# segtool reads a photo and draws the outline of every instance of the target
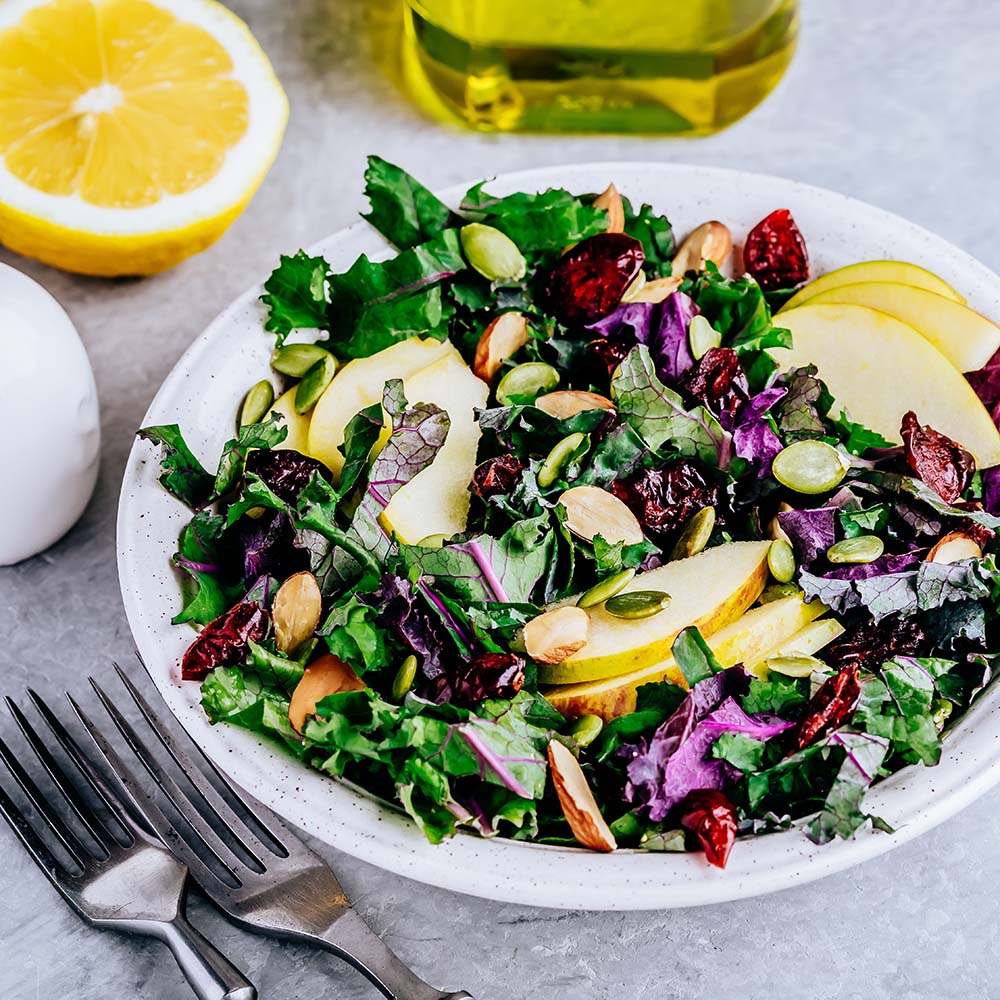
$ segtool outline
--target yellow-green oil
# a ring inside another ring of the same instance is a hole
[[[797,33],[797,0],[406,0],[405,63],[411,88],[424,104],[432,96],[441,109],[479,130],[608,131],[697,135],[714,132],[741,118],[773,89],[791,60]]]

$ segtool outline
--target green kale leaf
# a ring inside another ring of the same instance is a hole
[[[451,223],[453,216],[449,208],[407,172],[377,156],[369,156],[365,179],[366,185],[365,192],[371,204],[371,212],[362,216],[400,250],[412,248],[436,236]]]
[[[277,334],[278,347],[282,344],[293,329],[325,329],[327,325],[327,280],[330,266],[323,257],[310,257],[301,250],[293,256],[282,255],[278,266],[264,284],[265,292],[261,299],[269,311],[264,328]]]

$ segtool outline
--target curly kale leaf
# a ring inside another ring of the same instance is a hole
[[[282,255],[278,266],[264,284],[265,294],[260,297],[269,310],[265,325],[265,329],[276,333],[279,347],[293,329],[325,329],[327,325],[327,282],[330,266],[323,257],[311,257],[301,250],[292,256]]]
[[[377,156],[369,156],[365,179],[365,192],[371,204],[371,211],[363,216],[368,222],[399,249],[409,249],[434,237],[451,224],[454,217],[450,209],[431,192],[405,171]]]

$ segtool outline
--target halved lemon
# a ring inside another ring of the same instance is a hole
[[[0,242],[18,252],[68,270],[95,275],[152,274],[171,266],[217,240],[253,196],[278,151],[288,114],[286,97],[268,60],[245,24],[215,0],[4,0],[0,5]]]

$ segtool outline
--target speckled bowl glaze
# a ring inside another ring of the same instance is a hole
[[[353,856],[414,879],[461,892],[502,900],[550,907],[592,909],[648,909],[693,906],[766,893],[825,876],[881,854],[950,817],[1000,780],[1000,689],[989,690],[950,732],[939,767],[908,767],[872,790],[867,805],[897,830],[891,834],[862,831],[853,839],[816,847],[797,828],[738,843],[724,872],[710,867],[700,855],[653,854],[623,849],[609,855],[461,834],[442,846],[431,846],[402,812],[345,782],[337,782],[305,768],[275,746],[234,727],[210,726],[199,707],[199,685],[179,682],[178,663],[193,633],[169,623],[178,606],[178,582],[169,560],[187,512],[157,484],[157,457],[152,446],[138,441],[129,458],[121,494],[118,525],[119,572],[124,603],[137,646],[172,712],[205,750],[228,773],[292,823]],[[900,218],[832,192],[771,177],[691,166],[633,163],[608,163],[532,170],[503,176],[490,186],[498,193],[563,186],[575,191],[601,191],[611,179],[634,203],[648,202],[669,215],[679,235],[711,217],[727,222],[739,242],[751,226],[776,207],[789,207],[808,241],[815,274],[864,259],[898,258],[933,269],[964,294],[972,307],[1000,320],[1000,278],[954,246]],[[267,373],[272,339],[263,333],[258,285],[225,310],[190,347],[161,387],[146,416],[145,424],[180,422],[194,451],[213,462],[230,433],[236,409],[246,388]],[[312,250],[325,254],[335,269],[345,269],[359,253],[387,255],[387,244],[364,222],[323,240]],[[464,186],[443,191],[444,200],[457,204]]]

